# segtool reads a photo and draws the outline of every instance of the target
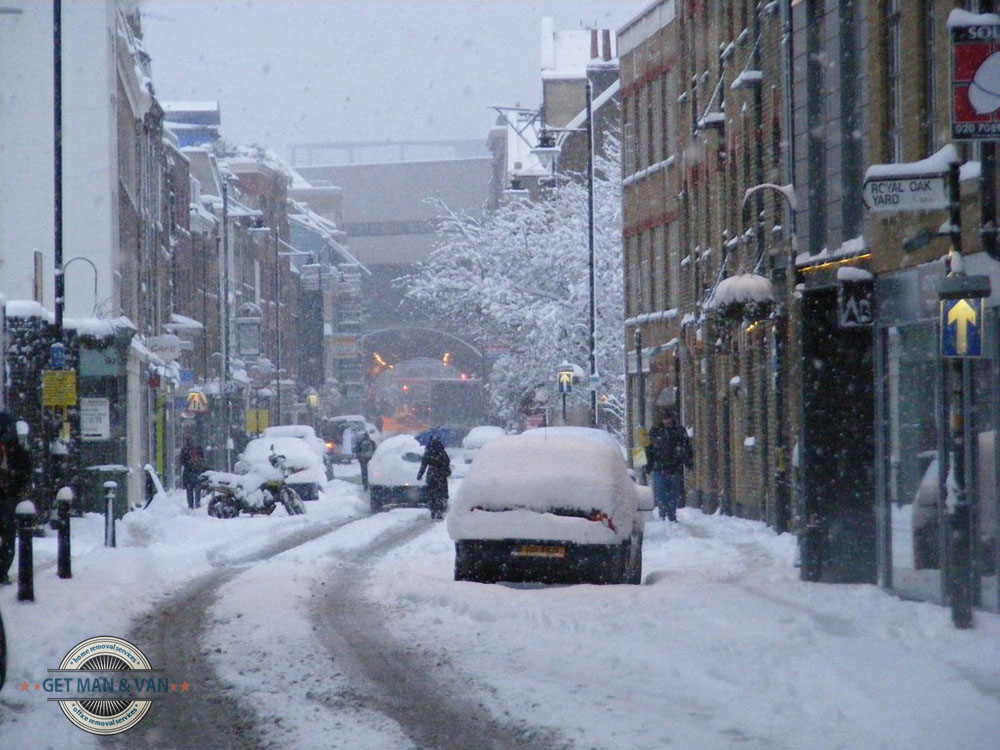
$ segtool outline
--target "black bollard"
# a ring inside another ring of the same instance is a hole
[[[104,483],[106,505],[105,530],[105,547],[116,547],[115,532],[114,501],[116,496],[117,482],[110,480]]]
[[[56,526],[58,535],[57,558],[57,574],[59,578],[67,579],[72,577],[71,566],[70,523],[70,517],[73,494],[72,488],[62,487],[56,495],[57,517]]]
[[[34,601],[33,574],[33,528],[35,512],[35,505],[30,501],[21,501],[17,506],[15,512],[17,519],[19,545],[18,550],[18,589],[17,600],[22,601]]]

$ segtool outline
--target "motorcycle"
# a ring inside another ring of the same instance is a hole
[[[270,515],[280,503],[289,515],[300,515],[305,513],[305,505],[296,490],[286,484],[285,480],[291,472],[286,465],[286,456],[274,452],[273,447],[269,460],[273,471],[252,471],[246,474],[238,474],[209,470],[201,474],[203,496],[207,497],[207,512],[209,516],[222,519],[238,517],[241,513]]]

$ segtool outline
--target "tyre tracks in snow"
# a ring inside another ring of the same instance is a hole
[[[484,703],[470,696],[485,694],[472,679],[455,671],[431,645],[401,643],[390,634],[384,623],[394,615],[390,608],[363,597],[365,578],[371,574],[374,561],[426,532],[432,523],[422,519],[415,524],[377,539],[374,544],[348,557],[347,564],[336,567],[324,584],[315,587],[311,613],[321,642],[350,680],[350,698],[374,709],[395,722],[419,750],[523,750],[573,748],[572,744],[553,732],[520,722],[511,723],[498,720]]]
[[[394,723],[419,750],[516,750],[528,749],[569,750],[574,746],[551,731],[523,723],[497,720],[484,703],[468,696],[486,694],[468,677],[455,672],[432,645],[401,643],[385,627],[386,618],[394,616],[391,608],[364,598],[364,582],[377,560],[428,531],[432,522],[422,518],[377,538],[369,545],[340,558],[320,584],[314,586],[308,617],[315,623],[315,637],[335,660],[346,681],[333,700],[318,701],[334,722],[345,712],[374,710]],[[254,564],[311,541],[359,519],[354,519],[298,532],[255,552],[219,563],[218,569],[187,584],[134,623],[128,638],[140,646],[151,663],[172,679],[186,679],[197,683],[197,691],[173,694],[154,704],[144,720],[128,732],[128,746],[175,750],[211,747],[220,750],[269,750],[280,745],[264,728],[264,720],[230,683],[216,675],[212,654],[203,644],[216,621],[212,610],[223,588]],[[102,748],[121,748],[119,737],[101,738]]]
[[[261,561],[324,535],[349,522],[342,522],[310,528],[290,535],[266,547],[220,564],[218,569],[188,584],[134,624],[128,638],[140,647],[153,666],[171,678],[197,681],[197,692],[173,694],[166,699],[155,703],[145,718],[127,733],[128,746],[169,750],[190,750],[209,747],[215,750],[266,750],[270,745],[259,728],[259,719],[255,711],[240,701],[230,685],[219,679],[200,640],[213,624],[212,608],[220,589],[243,571],[246,565]],[[119,737],[102,738],[102,747],[122,748]]]

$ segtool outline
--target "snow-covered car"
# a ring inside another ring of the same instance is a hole
[[[526,433],[501,437],[484,445],[459,487],[447,517],[448,532],[455,545],[455,580],[484,582],[603,583],[640,583],[643,530],[646,512],[654,508],[650,489],[633,483],[616,442],[581,435]]]
[[[464,464],[471,464],[480,449],[488,443],[505,435],[505,431],[502,427],[491,425],[481,425],[471,428],[462,441],[463,457]]]
[[[425,479],[418,480],[417,476],[424,451],[423,447],[414,436],[407,434],[400,434],[388,438],[379,444],[369,463],[369,496],[371,512],[378,512],[389,506],[426,506],[427,502],[424,491],[426,484]]]
[[[381,441],[381,435],[377,427],[361,415],[340,415],[323,420],[320,428],[321,436],[324,446],[326,461],[329,466],[336,464],[349,464],[355,457],[353,442],[362,432],[366,432],[377,445]]]
[[[325,483],[327,477],[322,457],[317,456],[315,448],[299,437],[283,436],[264,436],[250,440],[234,466],[236,473],[242,474],[259,473],[266,475],[271,467],[270,458],[272,451],[286,458],[286,466],[291,472],[285,481],[296,490],[303,500],[316,500]]]
[[[272,426],[264,429],[260,436],[265,438],[280,437],[290,437],[299,439],[305,442],[321,461],[326,457],[326,446],[324,442],[316,433],[314,428],[309,425],[297,425],[288,425]]]

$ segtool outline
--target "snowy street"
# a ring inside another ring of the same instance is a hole
[[[793,536],[776,534],[762,524],[683,508],[677,526],[654,520],[647,523],[642,586],[577,586],[485,585],[452,581],[453,546],[442,523],[431,523],[425,510],[401,509],[369,517],[359,485],[334,479],[305,515],[216,520],[186,508],[180,492],[158,497],[147,510],[133,511],[118,526],[119,547],[103,548],[103,518],[93,514],[73,521],[73,580],[55,576],[55,535],[35,540],[36,602],[17,602],[15,586],[0,588],[0,600],[11,654],[7,684],[0,694],[0,735],[6,748],[101,747],[101,739],[79,731],[36,686],[76,643],[99,634],[128,638],[174,681],[190,684],[153,707],[129,739],[157,748],[192,746],[302,748],[498,747],[591,748],[734,747],[791,748],[982,748],[992,746],[1000,726],[1000,617],[977,611],[975,630],[954,630],[947,608],[898,600],[873,586],[808,584],[798,580]],[[209,732],[194,739],[174,717]]]

